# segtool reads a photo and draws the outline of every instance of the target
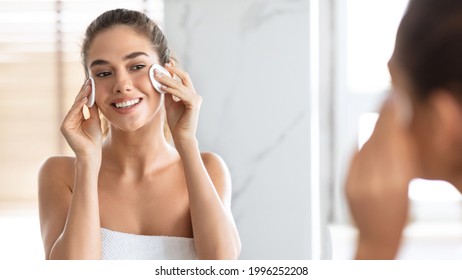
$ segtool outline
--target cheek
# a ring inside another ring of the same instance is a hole
[[[423,151],[427,150],[425,148],[426,144],[424,140],[427,137],[423,134],[425,134],[420,124],[413,122],[411,131],[412,133],[413,142],[414,142],[418,151],[419,155],[419,156],[423,156],[422,151]]]
[[[97,104],[101,104],[110,94],[112,89],[110,85],[107,82],[95,79],[95,100]]]
[[[138,91],[139,91],[143,94],[145,101],[146,101],[151,104],[157,106],[162,102],[162,95],[156,91],[155,90],[150,83],[144,86],[137,87]]]
[[[429,128],[429,124],[425,120],[425,116],[419,116],[418,112],[414,116],[411,127],[411,133],[413,138],[413,142],[415,143],[417,151],[417,158],[420,164],[424,170],[428,170],[433,161],[434,155],[434,148],[432,143],[433,141],[431,130]]]
[[[414,138],[414,143],[416,144],[417,154],[417,164],[422,173],[421,174],[424,179],[445,179],[449,162],[447,157],[455,152],[448,150],[448,147],[443,147],[438,140],[439,135],[437,135],[438,131],[432,127],[431,119],[430,121],[427,116],[421,116],[418,121],[413,121],[412,134]]]
[[[149,75],[148,73],[143,71],[144,72],[132,76],[132,81],[135,88],[139,91],[147,95],[157,97],[156,94],[157,93],[154,88],[150,80]]]

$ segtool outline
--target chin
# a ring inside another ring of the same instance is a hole
[[[114,115],[109,116],[112,118],[106,118],[110,124],[113,129],[128,133],[130,132],[134,132],[143,128],[144,127],[150,127],[158,125],[157,122],[161,123],[161,115],[157,112],[148,113],[144,112],[138,112],[138,114],[133,114],[124,116]]]
[[[121,131],[126,132],[134,132],[140,129],[140,128],[144,126],[141,124],[132,124],[128,125],[113,125],[113,127]]]

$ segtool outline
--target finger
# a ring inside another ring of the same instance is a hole
[[[178,102],[182,100],[186,102],[188,102],[188,96],[182,91],[177,89],[166,87],[168,86],[161,85],[162,90],[171,97],[172,97],[173,101]]]
[[[85,89],[90,85],[90,81],[87,77],[82,85],[79,91],[79,94],[83,91],[87,90]]]
[[[79,92],[83,90],[85,87],[85,86],[89,85],[89,80],[87,77],[84,81],[84,82],[81,87],[79,91]]]
[[[382,105],[379,113],[379,117],[377,121],[371,138],[380,137],[385,134],[389,134],[392,130],[396,128],[397,123],[396,108],[396,103],[397,101],[395,96],[391,93],[386,99]]]
[[[173,65],[169,63],[166,63],[165,66],[166,69],[172,72],[180,78],[182,82],[182,84],[188,87],[192,87],[192,82],[190,77],[188,73]]]
[[[74,101],[75,102],[77,102],[82,99],[81,98],[90,96],[91,90],[91,85],[88,83],[89,79],[82,87],[79,93],[76,97]]]
[[[169,77],[166,75],[156,70],[154,72],[155,79],[161,83],[162,84],[167,86],[168,87],[178,89],[184,86],[181,81],[176,80],[173,78]]]
[[[184,90],[180,90],[175,88],[171,88],[164,85],[161,85],[161,88],[163,91],[171,96],[175,102],[182,101],[186,104],[188,103],[192,103],[192,99],[193,99],[191,95],[186,94]]]
[[[401,104],[404,102],[408,102],[404,99],[399,97],[396,93],[392,93],[385,101],[381,109],[379,118],[375,127],[373,135],[384,137],[394,137],[405,136],[410,133],[409,126],[412,116],[408,114],[413,112],[409,112],[407,106],[410,104]]]
[[[98,121],[99,122],[101,121],[99,115],[99,109],[96,103],[91,107],[89,108],[90,116],[90,118],[88,119],[93,119]]]
[[[67,127],[67,124],[73,124],[70,126],[74,126],[76,124],[81,122],[84,118],[83,113],[82,111],[83,107],[88,100],[88,98],[84,97],[73,105],[65,117],[62,125]]]

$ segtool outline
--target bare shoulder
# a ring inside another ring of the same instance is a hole
[[[202,160],[207,171],[219,195],[224,202],[230,201],[231,197],[231,188],[232,190],[231,178],[228,167],[223,159],[218,155],[214,153],[208,152],[201,153]]]
[[[202,160],[208,172],[210,177],[217,177],[214,179],[228,179],[229,175],[229,171],[227,166],[224,160],[218,155],[214,153],[208,152],[204,152],[202,153],[201,154]]]
[[[69,167],[73,167],[75,163],[75,157],[65,156],[54,156],[49,158],[44,161],[41,167],[41,170],[52,169],[60,169],[61,171],[65,171],[62,169],[68,169]]]
[[[44,161],[40,168],[39,175],[39,188],[49,187],[50,186],[60,184],[58,185],[65,184],[69,185],[72,180],[73,180],[75,159],[74,157],[60,156],[51,157]]]
[[[44,246],[46,259],[49,256],[51,249],[63,230],[66,220],[72,194],[72,190],[71,185],[73,185],[75,159],[71,157],[66,157],[59,156],[48,158],[42,165],[39,172],[38,181],[38,191],[39,209],[40,227]]]
[[[227,169],[226,163],[224,161],[220,156],[215,153],[209,152],[202,152],[201,155],[203,161],[205,166],[208,168]]]

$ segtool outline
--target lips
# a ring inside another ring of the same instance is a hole
[[[112,103],[110,104],[113,106],[117,108],[118,109],[124,109],[132,107],[139,103],[141,100],[140,98],[136,98],[136,99],[125,100]]]
[[[130,114],[133,112],[135,112],[143,101],[143,98],[119,98],[111,100],[111,106],[115,112],[119,113],[120,114]]]

